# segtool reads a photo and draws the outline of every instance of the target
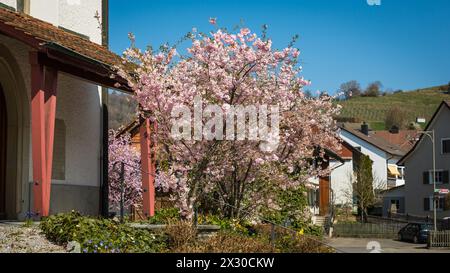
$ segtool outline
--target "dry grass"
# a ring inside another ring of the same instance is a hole
[[[223,231],[205,240],[197,240],[195,230],[190,223],[184,222],[173,223],[166,228],[166,233],[169,237],[169,252],[176,253],[281,253],[328,253],[333,251],[321,243],[321,239],[299,234],[280,228],[275,229],[276,237],[274,242],[270,241],[271,226],[267,225],[261,225],[256,227],[257,235],[253,236],[244,235],[234,232]]]

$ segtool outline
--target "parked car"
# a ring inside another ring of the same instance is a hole
[[[398,240],[401,241],[408,241],[412,242],[416,244],[423,243],[427,243],[428,239],[429,231],[433,230],[433,226],[431,224],[417,223],[411,223],[402,228],[398,233]]]

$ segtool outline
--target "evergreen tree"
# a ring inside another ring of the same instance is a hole
[[[367,156],[363,155],[358,161],[357,165],[356,174],[357,181],[353,186],[354,192],[357,199],[358,208],[361,214],[361,218],[362,222],[365,222],[367,218],[367,208],[373,205],[375,201],[375,196],[373,186],[374,181],[373,177],[372,168],[372,163],[371,159]]]

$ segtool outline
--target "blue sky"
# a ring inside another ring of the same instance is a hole
[[[151,45],[155,48],[166,42],[173,44],[194,27],[203,32],[212,31],[213,27],[207,22],[210,17],[216,17],[220,27],[231,29],[242,22],[253,31],[259,33],[263,24],[269,25],[268,34],[273,40],[275,48],[284,48],[295,34],[299,34],[300,38],[296,45],[302,52],[303,75],[312,81],[311,91],[324,90],[335,93],[341,83],[351,80],[357,80],[365,87],[369,82],[380,80],[386,88],[407,90],[444,84],[450,82],[450,0],[381,0],[381,6],[369,6],[366,0],[246,0],[194,0],[110,0],[110,46],[113,51],[120,53],[129,46],[128,33],[133,32],[136,36],[138,46],[143,48],[147,45]]]

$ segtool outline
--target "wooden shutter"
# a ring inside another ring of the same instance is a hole
[[[449,171],[444,171],[443,174],[443,184],[449,184]]]
[[[443,147],[442,150],[443,154],[449,154],[450,152],[450,140],[443,140],[442,143]]]
[[[430,211],[430,198],[425,198],[424,201],[424,211]]]
[[[426,185],[430,184],[430,173],[427,171],[423,173],[423,184],[427,184]]]
[[[449,211],[450,209],[450,195],[446,195],[448,196],[444,197],[444,209],[445,211]]]

